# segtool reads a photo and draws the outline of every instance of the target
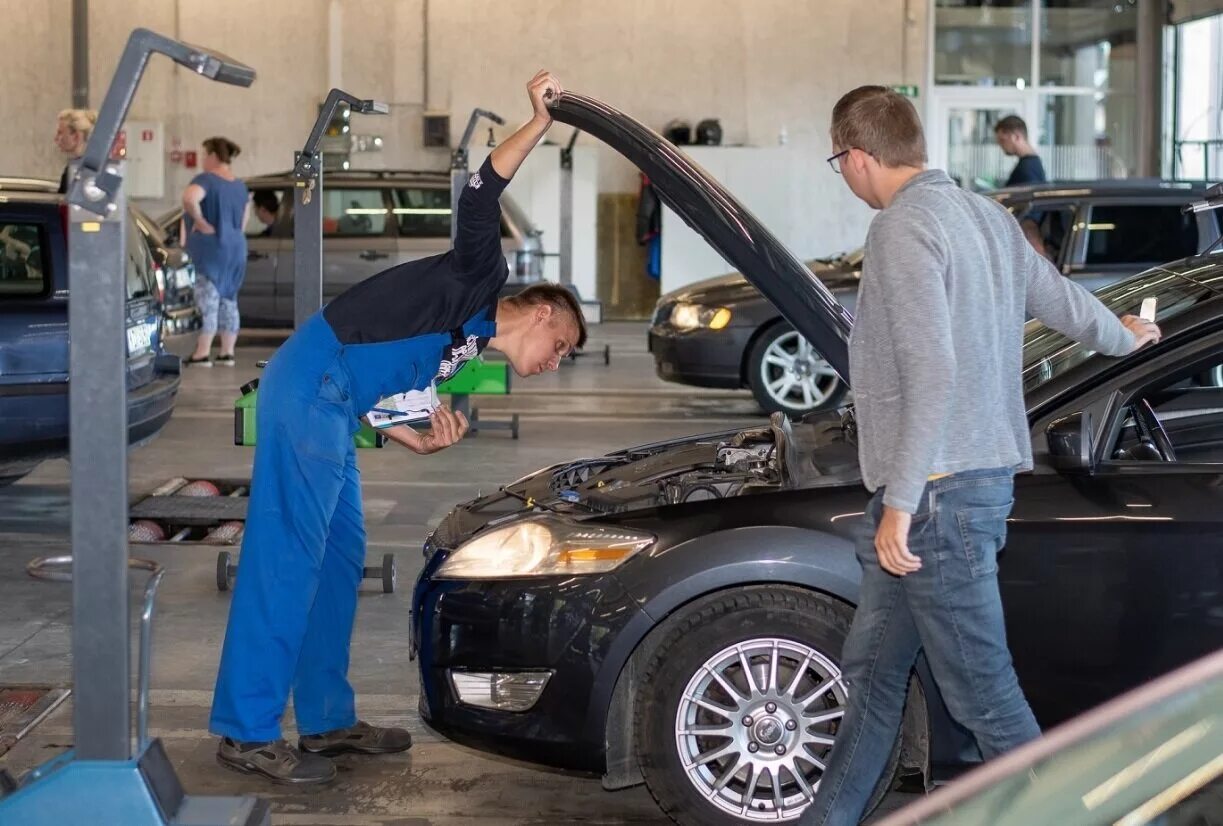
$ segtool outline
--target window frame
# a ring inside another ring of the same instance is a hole
[[[328,232],[326,228],[327,215],[325,201],[322,209],[323,237],[326,239],[355,241],[392,238],[398,237],[398,222],[394,218],[391,187],[381,181],[344,183],[325,184],[322,195],[324,198],[333,193],[346,193],[355,191],[366,192],[377,192],[381,197],[385,213],[383,217],[384,224],[381,232],[365,234],[347,234],[336,231]]]
[[[51,236],[46,221],[35,217],[18,217],[0,216],[0,227],[15,225],[33,226],[38,230],[40,269],[42,276],[42,289],[35,293],[11,293],[0,290],[0,301],[9,302],[16,302],[36,300],[45,300],[53,294],[53,274],[51,270],[50,240]]]

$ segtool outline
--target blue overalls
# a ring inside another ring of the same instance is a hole
[[[383,397],[402,391],[425,389],[435,377],[445,349],[455,340],[455,332],[433,333],[376,343],[342,345],[321,311],[310,318],[270,360],[260,384],[252,489],[240,563],[214,697],[210,731],[246,743],[280,739],[280,721],[292,688],[298,733],[303,736],[349,727],[357,722],[353,690],[347,679],[350,644],[365,556],[365,538],[359,473],[352,436],[359,428],[359,419]],[[464,336],[493,337],[497,325],[485,308],[461,326]]]

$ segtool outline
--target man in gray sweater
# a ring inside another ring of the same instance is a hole
[[[1065,278],[1031,248],[1014,218],[996,202],[958,188],[944,171],[926,170],[926,144],[917,112],[907,99],[882,87],[868,86],[851,91],[834,107],[831,134],[835,154],[829,160],[855,194],[878,212],[868,232],[856,317],[849,345],[863,483],[874,492],[856,550],[863,572],[859,603],[841,656],[849,704],[813,803],[801,824],[858,824],[877,786],[900,728],[910,669],[923,650],[950,714],[973,734],[986,760],[1039,736],[1038,725],[1019,686],[1007,646],[995,564],[1013,502],[1013,475],[1033,466],[1021,380],[1023,326],[1029,315],[1106,355],[1123,356],[1161,335],[1156,325],[1131,316],[1118,319],[1086,290]]]

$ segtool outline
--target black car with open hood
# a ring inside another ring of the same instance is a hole
[[[609,789],[645,782],[663,809],[680,824],[791,822],[810,804],[849,694],[838,662],[862,576],[853,548],[869,495],[860,482],[852,410],[792,422],[779,415],[754,427],[646,445],[546,468],[454,509],[427,540],[412,607],[412,654],[419,660],[423,717],[451,737],[540,762],[602,774]],[[1024,386],[1037,469],[1018,478],[1000,580],[1016,671],[1042,725],[1049,726],[1223,645],[1223,281],[1223,264],[1209,256],[1150,270],[1099,294],[1116,313],[1136,312],[1144,297],[1157,296],[1163,341],[1122,360],[1098,356],[1033,321],[1026,334]],[[663,199],[777,305],[844,377],[850,317],[812,274],[721,186],[659,135],[597,100],[565,93],[553,107],[554,117],[600,138],[647,173]],[[876,801],[899,773],[920,773],[927,783],[962,769],[973,753],[971,742],[951,721],[923,660],[914,669],[902,733]]]

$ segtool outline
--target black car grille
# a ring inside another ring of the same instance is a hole
[[[675,303],[667,303],[658,306],[655,311],[652,321],[653,325],[660,325],[666,323],[669,319]]]

